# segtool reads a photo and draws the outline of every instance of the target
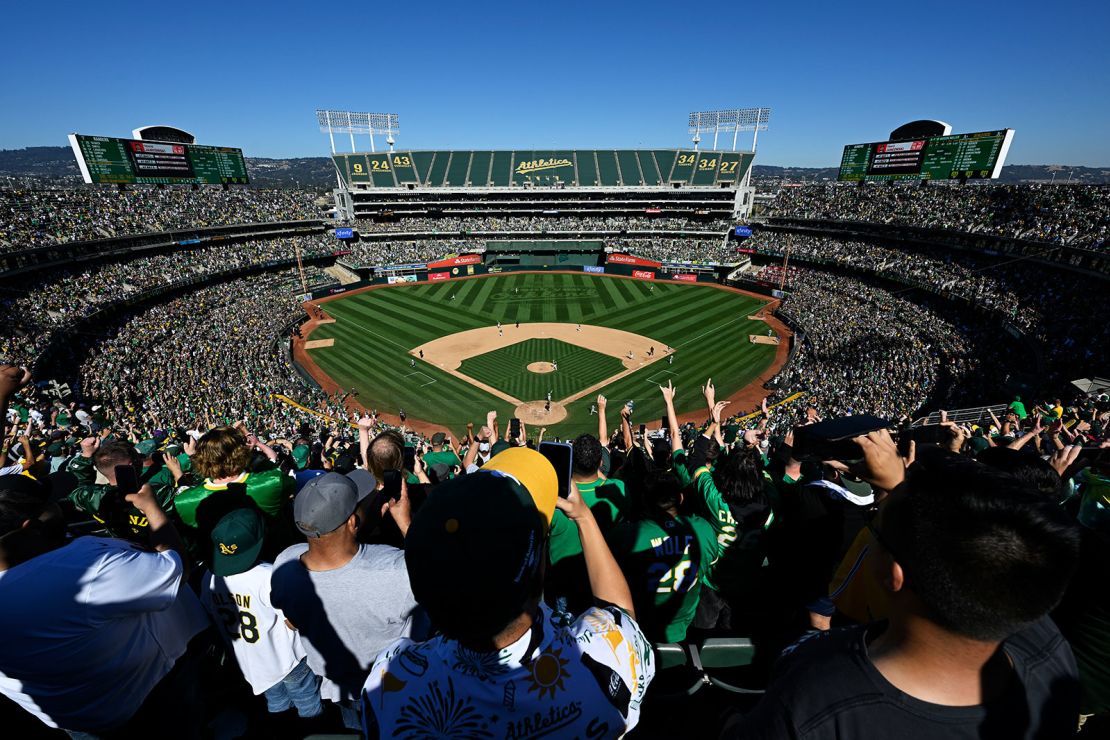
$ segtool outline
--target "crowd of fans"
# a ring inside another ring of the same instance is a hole
[[[912,416],[928,401],[941,407],[981,398],[980,379],[984,371],[983,358],[992,355],[991,348],[1004,349],[1003,338],[987,323],[966,315],[958,319],[920,302],[914,302],[855,278],[810,269],[794,268],[790,276],[790,292],[779,311],[805,334],[795,358],[776,380],[783,393],[806,392],[831,416],[871,413],[893,419]]]
[[[445,233],[482,232],[525,232],[529,233],[566,232],[574,233],[638,231],[712,232],[722,234],[728,229],[730,221],[726,219],[688,218],[661,216],[602,215],[580,216],[553,215],[545,216],[480,215],[470,216],[445,215],[436,217],[418,216],[411,217],[403,216],[395,221],[360,220],[356,222],[359,233],[402,232]]]
[[[75,322],[117,299],[291,256],[289,239],[229,245],[77,267],[3,289],[0,376],[0,619],[0,726],[17,738],[60,727],[76,738],[199,737],[215,734],[295,737],[356,730],[367,737],[757,737],[1058,738],[1105,733],[1110,712],[1110,396],[1022,399],[972,422],[911,428],[903,422],[919,408],[986,398],[1022,360],[997,322],[999,313],[1040,343],[1051,366],[1078,369],[1108,356],[1103,291],[1023,263],[913,252],[869,243],[764,233],[751,243],[762,256],[779,256],[790,238],[792,267],[765,266],[757,278],[789,286],[780,314],[800,331],[797,351],[759,411],[740,419],[705,381],[705,423],[679,425],[673,399],[699,391],[659,387],[668,414],[658,430],[638,431],[633,406],[596,401],[598,432],[547,448],[544,431],[488,415],[460,429],[421,434],[354,411],[346,394],[328,395],[301,379],[288,361],[288,330],[302,314],[299,276],[291,267],[217,282],[74,331]],[[455,239],[355,245],[359,260],[426,261],[429,250],[456,252]],[[724,247],[691,237],[637,249],[635,239],[606,244],[649,257]],[[64,390],[35,383],[27,370],[48,343]],[[711,710],[689,699],[694,690],[742,684],[762,697],[721,692]],[[982,307],[968,311],[888,285],[892,280]],[[316,236],[300,241],[308,255],[330,251],[334,242]],[[774,401],[799,391],[804,397],[776,408]]]
[[[1110,326],[1105,322],[1083,319],[1110,311],[1110,299],[1101,280],[1065,273],[1046,280],[1046,267],[1027,260],[1008,260],[967,252],[930,253],[898,246],[828,237],[763,231],[747,244],[761,254],[778,257],[785,254],[788,246],[792,259],[835,266],[921,288],[943,296],[963,299],[978,312],[987,312],[1012,323],[1040,345],[1051,370],[1071,375],[1102,372],[1098,365],[1110,352]],[[777,287],[782,274],[766,275]]]
[[[1096,727],[1110,706],[1105,559],[1110,541],[1106,499],[1110,478],[1110,399],[1021,403],[974,424],[886,430],[858,412],[897,405],[894,397],[867,394],[856,404],[817,388],[804,412],[766,410],[742,427],[727,422],[710,380],[702,388],[707,422],[679,427],[672,386],[659,388],[668,411],[663,429],[637,433],[630,405],[615,411],[598,397],[598,431],[547,451],[541,430],[512,427],[492,412],[456,438],[446,429],[426,439],[332,407],[332,423],[258,407],[252,399],[269,389],[249,366],[278,367],[245,345],[243,335],[262,331],[243,307],[272,299],[258,278],[232,295],[219,287],[200,297],[209,326],[235,325],[241,332],[199,332],[127,375],[122,356],[174,342],[160,330],[190,315],[185,305],[139,318],[133,336],[117,336],[84,368],[106,403],[90,408],[50,400],[17,366],[0,366],[0,415],[10,429],[0,489],[0,622],[10,640],[0,656],[0,692],[44,723],[79,737],[198,736],[216,726],[291,737],[356,729],[367,737],[516,737],[546,729],[564,736],[673,736],[673,732],[728,737],[875,737],[1071,737],[1082,719]],[[686,693],[666,694],[685,675],[652,647],[738,634],[751,637],[755,650],[726,640],[700,670],[711,674],[745,664],[744,685],[767,692],[757,702],[722,693],[715,712],[695,711]],[[915,347],[887,340],[901,332],[951,331],[927,317],[876,337],[874,371],[858,366],[870,384],[920,384],[926,377],[885,358]],[[250,360],[207,376],[169,355],[199,359],[238,344]],[[9,702],[5,722],[15,729],[31,723]],[[212,380],[233,405],[212,409]],[[800,321],[813,320],[813,304],[795,304]],[[564,479],[549,460],[570,465]]]
[[[94,263],[82,270],[76,266],[53,269],[30,278],[0,283],[0,319],[7,329],[0,338],[0,356],[14,362],[31,365],[57,332],[113,302],[179,284],[197,281],[215,273],[229,272],[277,261],[289,261],[295,258],[296,247],[300,247],[303,258],[330,254],[333,247],[324,236],[312,236],[253,241],[241,243],[223,243],[219,246],[140,256],[123,261]],[[327,281],[315,273],[309,283]]]
[[[207,187],[196,189],[135,186],[122,190],[93,186],[51,188],[0,188],[0,251],[13,251],[74,241],[108,238],[140,233],[249,223],[316,219],[321,217],[316,194],[310,191]]]
[[[1110,187],[1057,184],[962,184],[930,183],[926,188],[914,183],[859,186],[844,184],[808,185],[782,188],[775,198],[769,215],[782,217],[860,221],[945,229],[1063,244],[1094,249],[1104,249],[1110,234]]]

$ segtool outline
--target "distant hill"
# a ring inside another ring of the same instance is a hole
[[[302,187],[329,190],[335,185],[335,173],[329,157],[273,158],[248,158],[247,162],[252,184],[258,187]],[[80,176],[70,147],[54,147],[29,147],[24,149],[0,150],[0,177],[28,177],[47,180],[76,179]],[[1055,165],[1006,165],[1000,177],[1000,182],[1031,182],[1068,181],[1087,184],[1110,184],[1110,168],[1070,167]],[[753,178],[763,184],[836,181],[837,167],[808,168],[755,165]]]

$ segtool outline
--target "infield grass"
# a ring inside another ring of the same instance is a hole
[[[677,388],[676,407],[679,413],[704,407],[699,387],[711,376],[722,399],[750,383],[772,363],[776,346],[749,343],[748,334],[766,332],[766,324],[746,319],[767,301],[705,285],[642,281],[575,273],[511,273],[486,277],[380,288],[331,301],[323,307],[337,321],[314,329],[311,339],[335,338],[334,346],[307,351],[317,364],[344,389],[357,389],[362,405],[393,413],[403,407],[410,417],[447,426],[459,436],[468,421],[480,426],[487,411],[496,409],[503,426],[514,414],[508,403],[418,358],[413,368],[407,351],[435,338],[500,322],[565,322],[612,327],[650,337],[677,349],[673,365],[662,360],[617,380],[600,391],[610,399],[609,427],[617,429],[619,405],[635,400],[635,421],[657,429],[664,407],[657,385],[672,380]],[[530,340],[465,361],[463,366],[521,347],[520,354],[482,369],[482,380],[523,400],[542,399],[550,387],[556,400],[569,395],[620,370],[619,360],[573,346],[566,365],[543,340]],[[597,432],[597,417],[588,413],[595,396],[569,403],[567,420],[549,428],[549,435],[567,437],[586,431]],[[513,376],[531,362],[559,360],[558,374]],[[551,376],[573,371],[581,378],[577,386],[558,391]],[[504,368],[504,384],[537,382],[538,394],[529,387],[517,393],[489,379]],[[598,368],[576,367],[579,359],[593,358]],[[616,369],[602,367],[610,360]]]
[[[523,401],[544,399],[550,390],[554,400],[559,400],[623,371],[625,366],[617,358],[551,338],[533,338],[465,360],[460,364],[459,371]],[[528,370],[526,365],[537,361],[554,362],[559,366],[556,372],[539,374]]]

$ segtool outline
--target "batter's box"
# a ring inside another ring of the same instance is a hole
[[[672,376],[676,374],[672,371],[668,370],[662,370],[647,378],[646,381],[652,384],[661,385],[663,379],[666,379],[666,376]]]
[[[409,373],[404,376],[407,379],[418,375],[417,379],[423,378],[426,382],[421,383],[419,387],[423,387],[436,382],[436,379],[420,371],[414,371],[416,372]]]

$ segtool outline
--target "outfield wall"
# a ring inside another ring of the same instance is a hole
[[[569,270],[567,265],[499,265],[468,264],[438,269],[415,269],[402,275],[381,276],[344,285],[312,291],[312,300],[323,299],[376,285],[433,282],[491,274],[501,274],[515,272],[535,272],[548,270],[564,272]],[[694,282],[720,284],[717,274],[707,272],[635,265],[611,264],[601,266],[589,265],[580,266],[580,271],[590,274],[612,275],[645,280],[661,280],[673,282]]]

